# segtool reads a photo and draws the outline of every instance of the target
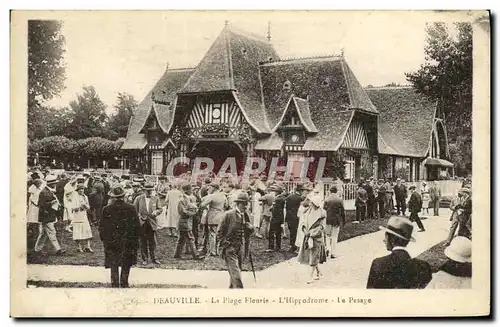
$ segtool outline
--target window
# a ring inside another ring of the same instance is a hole
[[[151,171],[153,175],[157,175],[161,174],[163,167],[163,151],[152,151],[151,156]]]
[[[352,156],[348,156],[344,158],[346,163],[345,166],[345,174],[344,178],[350,182],[351,182],[354,180],[355,176],[355,158]]]
[[[242,54],[245,55],[246,55],[247,51],[246,49],[242,49]]]
[[[291,82],[288,80],[284,82],[283,86],[283,90],[290,90],[291,88]]]
[[[329,86],[330,84],[330,80],[331,79],[327,78],[322,82],[322,86]]]

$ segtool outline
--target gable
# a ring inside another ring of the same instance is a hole
[[[365,129],[363,123],[357,120],[353,120],[349,126],[349,127],[344,138],[344,140],[341,146],[342,148],[357,149],[369,149],[369,143],[367,134]]]
[[[235,101],[219,101],[213,102],[206,102],[200,101],[196,103],[187,120],[187,126],[190,128],[200,127],[206,124],[225,124],[231,127],[236,127],[240,125],[242,117],[240,110]]]

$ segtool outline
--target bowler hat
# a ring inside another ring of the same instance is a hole
[[[191,185],[189,184],[184,184],[182,187],[182,191],[184,192],[191,191],[192,189]]]
[[[414,242],[416,240],[411,236],[413,231],[413,226],[410,220],[405,217],[394,216],[389,219],[387,223],[387,227],[379,226],[379,229],[383,230],[386,232],[396,236],[405,240]]]
[[[415,185],[411,185],[409,188],[409,190],[417,189],[416,188],[416,186]]]
[[[235,202],[242,202],[246,203],[250,201],[249,197],[247,192],[240,192],[237,197],[234,201]]]
[[[82,184],[78,184],[76,188],[76,192],[77,191],[81,189],[85,189],[85,186]]]
[[[117,198],[125,196],[125,192],[123,188],[120,186],[115,186],[108,194],[108,196],[112,198]]]

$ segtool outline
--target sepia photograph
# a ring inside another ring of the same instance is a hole
[[[11,11],[11,25],[12,113],[12,176],[23,185],[11,185],[11,278],[11,316],[122,316],[253,317],[362,316],[475,316],[490,315],[490,227],[489,196],[490,32],[489,11],[257,11]],[[387,300],[421,304],[401,310],[386,307]]]

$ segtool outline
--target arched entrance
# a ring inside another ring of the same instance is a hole
[[[193,145],[188,155],[193,165],[195,157],[204,157],[211,158],[214,162],[214,173],[218,174],[222,166],[227,159],[228,158],[235,158],[236,165],[238,173],[244,169],[245,161],[245,156],[241,147],[233,141],[221,141],[213,142],[215,141],[205,142],[202,141]],[[202,164],[201,170],[207,167],[202,162]]]

